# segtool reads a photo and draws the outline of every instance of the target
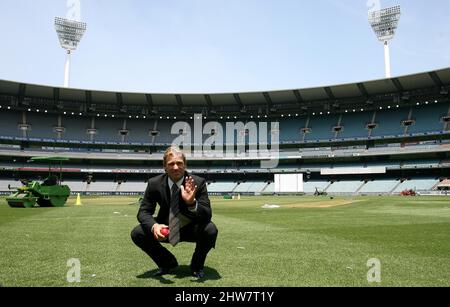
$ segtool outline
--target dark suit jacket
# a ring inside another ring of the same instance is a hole
[[[146,190],[137,215],[138,220],[149,233],[151,233],[151,228],[155,223],[169,225],[170,197],[170,193],[167,174],[164,174],[151,178],[148,182]],[[189,218],[195,223],[207,223],[211,221],[212,213],[207,191],[206,182],[203,178],[193,175],[189,175],[186,173],[184,177],[191,176],[194,180],[197,190],[195,196],[198,204],[196,212],[191,212],[188,208],[187,204],[183,201],[180,194],[180,212],[184,215]],[[156,218],[153,217],[157,203],[160,207],[159,211]]]

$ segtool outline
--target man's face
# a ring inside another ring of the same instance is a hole
[[[166,161],[165,170],[168,175],[173,182],[176,182],[180,180],[184,175],[185,171],[185,164],[184,162],[181,154],[177,155],[178,154],[174,154],[168,156]]]

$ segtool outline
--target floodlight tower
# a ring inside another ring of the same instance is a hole
[[[77,47],[82,37],[86,30],[86,23],[81,22],[67,19],[63,18],[55,17],[55,28],[62,48],[67,49],[67,54],[65,64],[64,87],[69,87],[70,70],[71,54],[72,51],[76,50]]]
[[[385,68],[386,78],[391,78],[390,52],[389,49],[389,41],[393,39],[399,22],[401,13],[400,6],[396,6],[384,9],[375,11],[369,11],[369,23],[371,24],[372,28],[380,41],[384,43],[385,59]]]

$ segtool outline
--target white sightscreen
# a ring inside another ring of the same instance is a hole
[[[303,186],[303,174],[275,174],[275,193],[284,193],[282,192],[297,193],[302,192],[304,191]]]

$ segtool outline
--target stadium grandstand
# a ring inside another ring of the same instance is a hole
[[[212,94],[161,94],[110,92],[53,87],[0,80],[0,193],[8,195],[10,186],[18,186],[22,181],[46,178],[48,165],[28,161],[30,157],[54,155],[67,157],[71,160],[63,166],[64,180],[73,193],[100,194],[142,194],[149,178],[163,172],[162,153],[176,138],[185,137],[202,143],[217,136],[215,147],[223,140],[223,151],[227,145],[240,156],[218,158],[205,156],[188,155],[188,167],[191,172],[200,174],[207,179],[209,193],[217,195],[235,193],[253,195],[274,193],[274,174],[303,173],[305,194],[312,194],[321,191],[333,195],[368,195],[399,194],[406,189],[425,194],[442,194],[450,188],[450,102],[449,98],[450,68],[412,75],[341,85],[278,91]],[[263,167],[261,162],[268,159],[258,150],[262,140],[267,139],[265,146],[274,148],[271,137],[274,131],[259,130],[259,139],[252,138],[249,132],[250,122],[258,128],[260,123],[276,123],[279,145],[278,164],[274,167]],[[197,140],[192,129],[200,113],[203,136]],[[228,122],[244,124],[233,130],[232,138],[224,128]],[[246,142],[244,147],[239,147],[238,138]],[[186,128],[180,128],[179,122],[185,122]]]

